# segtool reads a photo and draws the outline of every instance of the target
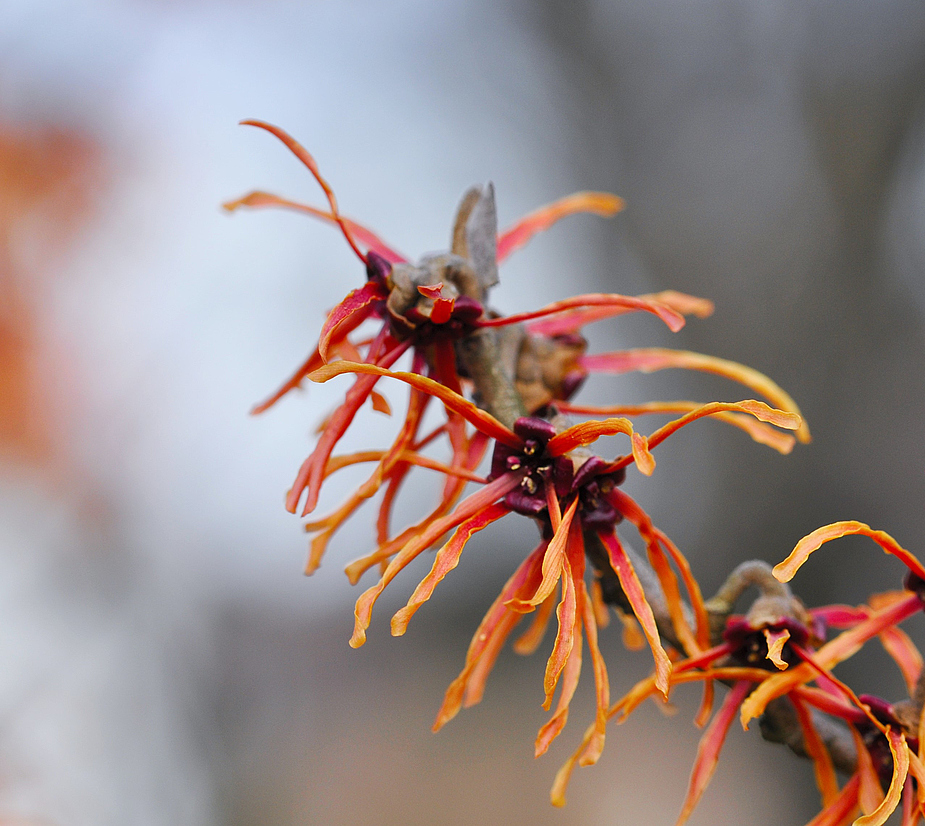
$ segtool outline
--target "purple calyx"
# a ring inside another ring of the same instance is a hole
[[[506,473],[524,473],[520,485],[505,496],[504,503],[514,511],[528,516],[539,517],[545,513],[548,520],[546,487],[550,482],[563,512],[578,497],[577,515],[583,528],[591,530],[605,530],[613,527],[623,518],[608,496],[625,479],[625,470],[610,471],[607,463],[597,457],[590,457],[575,472],[572,458],[567,455],[553,457],[547,454],[547,445],[556,433],[555,427],[546,419],[533,416],[518,418],[512,429],[523,441],[522,447],[512,448],[497,442],[493,455],[490,479],[495,479]]]

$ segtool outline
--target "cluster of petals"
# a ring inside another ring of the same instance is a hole
[[[476,630],[461,672],[447,691],[435,729],[481,698],[488,674],[514,628],[529,613],[534,619],[513,647],[522,654],[536,649],[555,611],[558,627],[544,678],[544,707],[550,709],[558,689],[558,703],[536,739],[536,753],[541,754],[564,727],[581,668],[583,644],[587,642],[595,683],[597,714],[576,761],[592,764],[602,751],[607,720],[621,709],[610,705],[608,677],[596,636],[607,615],[595,580],[587,584],[588,543],[595,543],[617,578],[655,658],[651,687],[666,697],[671,686],[710,666],[708,684],[729,674],[709,664],[731,652],[710,650],[707,616],[699,589],[682,554],[620,485],[630,464],[648,476],[656,465],[651,451],[680,428],[699,419],[716,418],[742,428],[756,440],[785,453],[810,436],[794,401],[766,376],[734,362],[679,350],[646,348],[587,356],[578,332],[588,323],[628,312],[649,312],[677,332],[688,314],[709,315],[711,303],[672,291],[637,297],[597,293],[562,300],[535,311],[501,317],[485,308],[486,291],[495,283],[497,265],[536,234],[564,216],[584,211],[609,216],[623,207],[619,198],[603,193],[577,193],[534,212],[505,232],[496,233],[492,186],[467,192],[453,228],[451,253],[427,257],[415,265],[364,226],[340,214],[336,198],[309,153],[281,129],[259,121],[247,121],[277,136],[309,169],[324,191],[330,206],[326,211],[257,191],[226,205],[227,209],[273,206],[294,209],[338,226],[366,269],[366,280],[327,315],[316,348],[281,388],[254,410],[260,413],[307,380],[322,383],[349,374],[354,378],[340,406],[324,421],[316,447],[300,468],[285,504],[291,512],[313,513],[325,478],[347,466],[370,463],[374,470],[346,502],[330,514],[305,525],[314,536],[306,572],[316,570],[333,535],[362,504],[381,492],[374,551],[347,566],[351,583],[377,567],[380,579],[357,599],[352,646],[363,645],[377,599],[402,570],[424,552],[438,545],[432,568],[391,621],[392,634],[402,635],[413,615],[457,564],[470,537],[513,511],[534,518],[541,527],[541,542],[518,566]],[[552,392],[509,427],[466,398],[472,381],[457,362],[456,343],[466,336],[512,324],[523,324],[530,339],[568,348],[579,342]],[[672,401],[605,408],[580,407],[569,399],[587,374],[655,371],[668,368],[694,369],[735,380],[767,401],[708,402]],[[367,401],[377,412],[392,412],[377,387],[384,377],[409,387],[407,412],[391,447],[335,456],[335,448]],[[663,646],[653,611],[615,526],[625,519],[641,536],[665,600],[675,634],[689,659]],[[415,467],[429,468],[445,477],[436,506],[414,524],[396,533],[391,526],[391,508],[408,474]],[[590,454],[586,448],[604,435],[628,436],[630,450],[608,462]],[[724,722],[745,699],[746,689],[763,681],[745,676],[738,681],[719,715]],[[679,416],[645,436],[628,417],[655,413]],[[448,441],[452,457],[443,464],[423,452],[439,439]],[[423,422],[430,405],[437,405],[441,424],[425,433]],[[570,426],[559,423],[559,414],[590,418]],[[487,478],[477,471],[490,450],[493,460]],[[410,370],[394,369],[402,357],[410,362]],[[787,642],[778,628],[778,656]],[[692,611],[685,609],[679,575]],[[464,497],[470,482],[478,489]]]
[[[915,826],[925,814],[925,734],[921,706],[922,654],[898,625],[925,607],[925,567],[889,535],[859,522],[845,521],[825,526],[804,537],[772,573],[782,582],[789,581],[811,553],[832,539],[855,534],[872,538],[884,551],[902,560],[908,569],[904,591],[875,595],[866,606],[831,605],[805,611],[764,614],[758,622],[751,617],[729,617],[721,643],[673,663],[671,686],[697,681],[704,684],[704,700],[695,722],[702,727],[711,718],[714,682],[718,680],[730,685],[729,691],[701,738],[687,794],[678,821],[679,826],[690,816],[713,774],[728,731],[738,715],[745,729],[751,720],[763,714],[771,702],[784,697],[793,706],[802,733],[805,752],[812,759],[823,808],[807,826],[880,826],[900,807],[903,826]],[[893,704],[871,695],[857,695],[831,671],[877,637],[903,676],[911,699]],[[837,719],[847,727],[857,754],[855,772],[840,787],[831,756],[817,726],[820,713]],[[606,716],[622,722],[645,699],[659,694],[652,677],[642,681],[610,708]],[[567,784],[576,765],[587,765],[587,748],[595,734],[589,728],[582,745],[560,770],[552,790],[552,803],[563,806]],[[826,642],[828,630],[842,631]]]

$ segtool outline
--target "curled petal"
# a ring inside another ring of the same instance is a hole
[[[513,252],[527,244],[535,234],[546,230],[563,217],[578,213],[593,213],[609,219],[625,207],[623,199],[609,193],[584,191],[567,196],[543,207],[527,215],[516,224],[498,235],[497,244],[497,260],[499,264]]]
[[[583,580],[579,580],[577,584],[579,595],[579,605],[587,634],[588,646],[595,678],[596,716],[591,739],[586,745],[580,760],[581,766],[593,765],[598,759],[604,747],[606,728],[609,717],[608,710],[610,699],[609,680],[605,663],[598,644],[597,628],[593,604]]]
[[[904,735],[890,728],[887,733],[888,740],[893,760],[893,772],[889,788],[881,803],[873,812],[856,820],[854,826],[882,826],[899,804],[910,763],[909,754]]]
[[[557,400],[556,406],[562,413],[597,417],[618,416],[633,416],[660,413],[687,413],[701,408],[703,403],[691,401],[674,401],[604,406],[581,405]],[[791,434],[781,432],[773,427],[750,416],[733,412],[720,411],[710,414],[713,418],[744,430],[755,442],[768,446],[786,456],[793,450],[796,440]]]
[[[230,212],[242,207],[256,208],[271,207],[279,207],[307,214],[326,222],[337,225],[342,222],[349,230],[357,242],[377,253],[391,263],[407,263],[408,259],[385,243],[378,235],[364,226],[344,216],[336,217],[330,213],[311,206],[288,200],[266,192],[254,191],[239,199],[224,203],[222,207]]]
[[[438,398],[450,410],[460,415],[471,424],[487,435],[511,447],[517,448],[522,446],[522,440],[492,416],[464,398],[438,382],[418,374],[388,370],[373,364],[339,361],[321,366],[309,376],[313,381],[323,383],[336,376],[348,373],[356,373],[379,377],[387,377],[399,380]]]
[[[840,521],[817,529],[799,541],[789,556],[783,561],[774,567],[773,572],[775,577],[782,582],[789,582],[811,553],[827,542],[844,536],[860,534],[869,537],[882,547],[885,553],[896,556],[917,576],[925,581],[925,568],[915,556],[901,546],[888,534],[882,531],[872,529],[866,524],[855,521]]]
[[[561,456],[575,449],[592,443],[602,436],[622,433],[630,436],[632,445],[632,455],[641,472],[650,476],[656,464],[649,450],[649,446],[644,436],[635,432],[631,422],[624,418],[609,418],[601,421],[591,421],[577,424],[552,437],[547,446],[547,453],[551,456]]]
[[[541,543],[521,564],[510,578],[483,618],[471,641],[461,673],[449,686],[433,727],[436,732],[459,712],[465,695],[469,694],[469,699],[480,694],[482,685],[476,685],[474,693],[472,688],[477,676],[477,668],[487,661],[493,661],[505,640],[522,615],[507,608],[505,604],[508,600],[531,592],[535,589],[541,575],[540,570],[547,543]],[[483,667],[481,671],[483,682],[487,669]]]
[[[567,562],[566,554],[572,522],[577,509],[579,499],[575,498],[567,510],[561,522],[549,543],[543,559],[542,568],[543,577],[534,594],[528,599],[513,599],[507,603],[508,607],[518,612],[523,613],[532,611],[552,594],[562,575]]]
[[[569,706],[578,684],[582,662],[582,630],[580,614],[576,610],[576,586],[571,576],[565,576],[563,580],[563,597],[557,610],[559,629],[555,646],[547,664],[547,675],[545,681],[546,697],[542,706],[548,709],[560,674],[564,675],[562,687],[556,709],[549,721],[540,728],[535,744],[535,756],[539,757],[547,751],[551,743],[559,734],[567,722]],[[568,622],[568,628],[563,627]]]
[[[768,377],[753,368],[728,360],[689,351],[660,348],[640,348],[631,350],[579,357],[579,363],[589,371],[621,374],[629,371],[652,372],[668,368],[676,368],[694,370],[715,374],[738,382],[762,395],[776,407],[799,415],[800,411],[792,397]],[[811,437],[804,421],[797,430],[797,437],[802,442],[809,442]]]
[[[495,319],[484,319],[479,322],[479,326],[486,327],[503,326],[551,316],[581,308],[593,307],[618,308],[623,311],[645,311],[658,316],[674,333],[681,329],[685,322],[682,315],[667,305],[642,297],[632,297],[615,294],[604,294],[598,293],[581,295],[551,303],[545,307],[535,311],[516,314]]]
[[[721,412],[728,411],[735,411],[750,414],[760,421],[766,422],[787,430],[796,430],[803,424],[800,415],[770,407],[762,402],[754,400],[744,400],[735,403],[715,402],[703,405],[678,419],[663,426],[649,436],[648,440],[650,448],[656,446],[682,427],[695,420]]]
[[[781,658],[782,649],[785,644],[790,638],[790,634],[789,630],[784,629],[780,631],[775,631],[765,628],[763,632],[766,639],[768,650],[767,658],[780,670],[786,670],[789,664]]]
[[[742,680],[737,682],[726,697],[718,712],[700,740],[697,755],[691,777],[687,795],[676,825],[681,826],[689,817],[707,786],[715,770],[721,750],[737,709],[751,688],[750,682]]]

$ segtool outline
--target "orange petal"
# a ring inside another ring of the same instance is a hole
[[[422,580],[413,593],[405,607],[396,612],[391,621],[391,631],[393,636],[400,636],[405,633],[409,621],[418,608],[431,597],[435,588],[444,577],[457,566],[462,551],[473,534],[481,530],[509,513],[510,509],[499,503],[495,503],[462,524],[457,528],[452,537],[438,552],[430,573]]]
[[[609,716],[608,711],[610,700],[609,680],[605,663],[599,648],[595,615],[592,601],[588,594],[583,581],[578,581],[579,605],[587,635],[588,644],[595,680],[596,711],[592,737],[583,750],[579,763],[584,766],[595,764],[604,748],[606,729]]]
[[[561,456],[575,449],[592,443],[602,436],[622,433],[631,437],[633,458],[643,475],[651,475],[655,465],[655,461],[650,452],[645,437],[635,432],[631,422],[624,418],[609,418],[601,421],[589,421],[574,425],[552,437],[547,445],[547,453],[551,456]]]
[[[672,622],[681,643],[689,654],[697,652],[701,647],[694,635],[687,618],[675,575],[670,566],[660,543],[660,538],[653,526],[650,518],[640,506],[628,495],[619,488],[610,493],[611,501],[620,513],[637,528],[645,542],[649,559],[661,586]]]
[[[553,649],[548,660],[544,677],[544,688],[545,698],[543,704],[544,709],[549,708],[561,673],[572,656],[575,642],[575,625],[577,614],[577,598],[575,584],[567,557],[563,560],[562,583],[562,598],[557,608],[558,630]],[[574,678],[577,682],[577,673]]]
[[[572,194],[540,208],[524,217],[513,226],[497,235],[497,260],[499,264],[513,252],[527,244],[534,235],[547,229],[563,217],[578,213],[592,213],[605,217],[611,217],[623,209],[625,204],[623,199],[609,193],[584,191]]]
[[[738,707],[752,686],[746,681],[739,681],[733,686],[710,725],[705,732],[700,741],[687,795],[676,825],[681,826],[689,817],[707,786],[715,770],[721,749]]]
[[[484,616],[471,641],[466,656],[465,664],[460,674],[449,686],[433,727],[436,732],[458,713],[477,666],[486,659],[490,659],[497,655],[500,645],[497,641],[499,637],[505,639],[521,616],[506,607],[504,602],[522,593],[532,591],[539,580],[546,543],[541,543],[517,568]]]
[[[732,411],[750,414],[760,421],[767,422],[784,429],[791,430],[797,430],[802,424],[802,420],[799,415],[770,407],[762,402],[754,400],[744,400],[736,403],[715,402],[706,404],[663,426],[648,437],[649,447],[655,447],[669,436],[692,421],[721,412]]]
[[[512,647],[515,652],[521,655],[528,655],[533,653],[541,643],[556,603],[555,593],[550,593],[547,599],[538,606],[530,626],[524,634],[516,640]]]
[[[532,611],[552,594],[561,577],[566,563],[566,550],[572,522],[577,509],[578,501],[577,496],[567,510],[558,528],[549,543],[544,557],[542,566],[543,578],[535,593],[529,599],[512,599],[507,603],[508,607],[521,613]]]
[[[581,405],[557,400],[556,405],[562,413],[592,416],[598,418],[610,416],[633,416],[658,413],[686,413],[702,407],[702,403],[691,401],[681,401],[655,402],[606,406]],[[711,414],[712,418],[739,428],[745,432],[757,443],[766,445],[784,455],[791,453],[797,439],[788,433],[783,433],[775,428],[748,415],[721,411]]]
[[[582,662],[582,631],[580,614],[574,608],[576,584],[567,576],[563,581],[563,599],[557,611],[560,624],[557,642],[547,667],[548,673],[550,664],[556,656],[560,638],[566,637],[568,650],[562,663],[555,666],[562,675],[562,687],[556,709],[550,719],[540,728],[535,744],[535,757],[539,757],[547,751],[551,743],[559,734],[567,722],[569,705],[578,685]],[[548,691],[543,706],[548,709],[559,673],[556,673],[552,686],[552,691]],[[570,610],[564,612],[563,607],[568,592],[572,593]],[[562,623],[571,620],[567,635],[563,633]]]
[[[495,418],[460,395],[450,390],[440,383],[418,374],[398,371],[391,371],[373,364],[339,361],[322,366],[311,374],[311,380],[323,383],[337,376],[349,373],[358,373],[370,376],[392,378],[401,381],[438,398],[450,410],[461,415],[464,419],[487,435],[508,446],[516,448],[522,446],[522,440]]]
[[[925,581],[925,568],[913,554],[903,548],[888,534],[882,531],[872,529],[866,524],[855,521],[840,521],[817,529],[799,541],[789,556],[773,568],[774,577],[783,582],[789,582],[811,553],[827,542],[844,536],[860,534],[873,539],[886,553],[896,556],[917,576]]]
[[[604,372],[620,374],[629,371],[652,372],[668,368],[676,368],[701,371],[721,376],[737,382],[759,393],[775,407],[800,415],[800,411],[792,397],[768,377],[753,368],[731,361],[690,351],[661,348],[640,348],[631,350],[580,357],[580,364],[591,372]],[[797,435],[801,442],[810,442],[809,428],[803,423],[797,431]]]
[[[379,582],[361,595],[356,604],[354,632],[349,644],[355,648],[364,644],[374,604],[385,588],[403,568],[444,534],[492,505],[520,483],[520,477],[516,474],[505,474],[463,500],[451,514],[435,520],[420,534],[401,549],[383,573]]]

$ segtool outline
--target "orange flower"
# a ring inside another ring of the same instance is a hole
[[[389,371],[373,365],[340,361],[321,367],[309,377],[322,382],[345,373],[391,377],[438,398],[450,413],[458,415],[495,443],[490,476],[485,486],[465,499],[451,512],[424,523],[402,543],[388,542],[347,568],[352,582],[378,563],[385,566],[378,583],[358,598],[352,646],[364,644],[374,604],[383,591],[408,564],[450,530],[450,538],[438,551],[431,571],[418,586],[405,606],[392,619],[392,634],[403,634],[411,617],[433,593],[437,584],[457,565],[464,546],[475,533],[513,511],[538,519],[544,534],[541,543],[519,566],[483,619],[471,643],[464,668],[448,690],[434,727],[440,728],[460,710],[480,700],[488,674],[505,641],[524,614],[536,612],[536,621],[515,648],[523,653],[537,646],[557,600],[558,630],[544,680],[547,709],[561,677],[563,682],[557,709],[537,738],[536,750],[540,755],[564,726],[580,670],[582,635],[586,636],[594,668],[598,711],[586,755],[595,760],[603,746],[609,696],[606,669],[597,647],[597,620],[585,581],[585,542],[598,540],[652,649],[656,668],[653,687],[667,694],[672,664],[661,643],[655,618],[631,561],[614,529],[624,518],[639,530],[663,591],[677,635],[691,651],[707,648],[707,619],[698,588],[682,555],[632,498],[619,488],[629,463],[648,475],[656,465],[649,448],[698,416],[695,412],[659,430],[651,440],[636,432],[626,418],[612,418],[573,425],[558,433],[550,420],[523,416],[511,430],[455,392],[419,374]],[[581,450],[604,434],[626,434],[631,440],[631,453],[608,463]],[[792,430],[800,426],[798,417],[753,401],[724,406]],[[671,563],[678,567],[695,612],[696,629],[690,628]],[[716,408],[709,404],[699,415],[710,415]]]

